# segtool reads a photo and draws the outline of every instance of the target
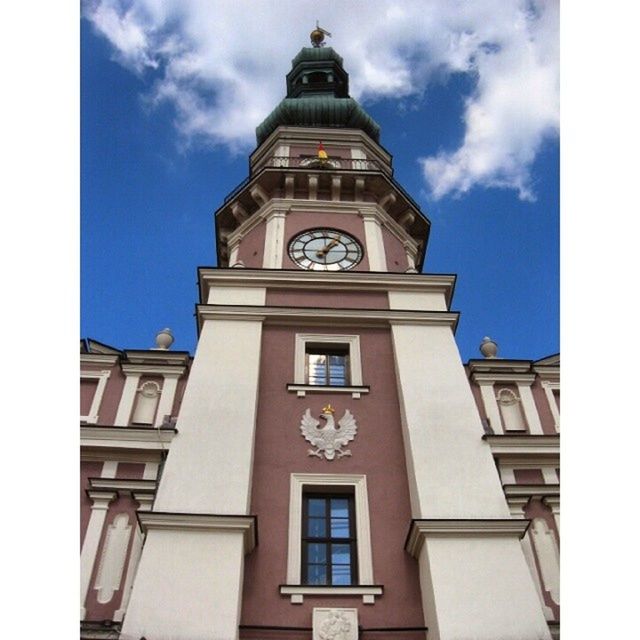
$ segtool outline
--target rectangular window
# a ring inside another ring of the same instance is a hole
[[[331,494],[305,493],[303,497],[302,526],[302,584],[306,585],[345,586],[357,584],[357,560],[355,514],[353,494]]]
[[[305,373],[306,383],[310,385],[327,386],[347,386],[351,383],[350,376],[349,350],[348,345],[334,345],[306,343],[305,348]]]

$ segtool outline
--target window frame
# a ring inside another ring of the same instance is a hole
[[[357,539],[357,532],[354,495],[352,491],[339,492],[320,492],[303,490],[302,499],[301,550],[301,584],[308,586],[358,586]],[[309,544],[322,544],[327,547],[326,562],[328,582],[323,584],[309,583],[309,567],[308,550]],[[331,549],[334,544],[348,545],[350,549],[349,554],[350,580],[349,584],[333,584]],[[349,528],[348,537],[332,537],[331,532],[331,499],[346,499],[348,507]],[[320,537],[308,535],[309,514],[308,507],[310,499],[323,499],[327,504],[324,520],[328,535]]]
[[[325,343],[325,347],[321,343],[305,342],[305,384],[313,386],[321,386],[344,387],[350,386],[351,381],[350,358],[350,348],[342,343]],[[310,371],[311,365],[309,359],[309,355],[324,356],[327,358],[325,365],[325,377],[327,381],[325,384],[311,383]],[[345,357],[344,370],[344,376],[345,384],[332,384],[331,379],[331,364],[329,358],[333,356]]]
[[[292,473],[290,477],[290,493],[287,571],[287,584],[280,586],[281,595],[290,595],[292,603],[297,604],[302,603],[304,594],[343,595],[362,595],[364,604],[373,604],[375,597],[382,594],[382,586],[374,583],[367,484],[365,475],[349,474],[326,474]],[[315,492],[322,493],[352,492],[354,501],[356,536],[356,557],[357,583],[350,586],[315,586],[302,584],[302,516],[303,494]]]
[[[296,334],[294,352],[294,383],[286,385],[289,391],[295,391],[299,397],[303,397],[310,392],[350,393],[353,398],[360,398],[361,394],[369,392],[369,386],[363,385],[362,374],[360,339],[360,335],[326,334]],[[342,386],[318,385],[307,385],[306,370],[307,343],[314,344],[336,345],[348,348],[348,367],[349,385]]]

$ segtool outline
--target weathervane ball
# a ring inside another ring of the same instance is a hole
[[[318,21],[316,21],[316,28],[310,33],[310,37],[312,45],[314,48],[322,47],[326,35],[331,37],[331,34],[327,31],[319,26]]]

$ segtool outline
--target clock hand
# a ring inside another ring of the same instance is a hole
[[[315,253],[319,257],[325,256],[327,254],[329,250],[338,244],[339,244],[339,241],[335,239],[334,238],[331,242],[320,250]]]

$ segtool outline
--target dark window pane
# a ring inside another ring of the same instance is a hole
[[[331,544],[331,560],[332,564],[339,565],[350,565],[351,561],[351,548],[349,544]]]
[[[309,543],[307,547],[307,554],[308,562],[312,564],[322,564],[326,563],[327,557],[327,545],[322,543]]]
[[[309,516],[316,517],[321,517],[325,515],[326,511],[326,499],[322,498],[309,498],[308,501],[308,510]],[[340,513],[335,515],[341,515]]]
[[[331,516],[334,518],[349,518],[349,511],[348,507],[349,501],[345,498],[331,498]]]
[[[349,523],[348,519],[344,518],[331,518],[331,538],[349,538]]]
[[[351,569],[349,565],[333,565],[332,568],[332,585],[352,585],[351,576]]]
[[[309,518],[307,536],[312,537],[324,537],[327,535],[326,528],[326,520],[323,518]]]
[[[309,564],[308,567],[308,571],[307,584],[312,585],[323,585],[327,584],[327,569],[326,565],[317,565]]]

